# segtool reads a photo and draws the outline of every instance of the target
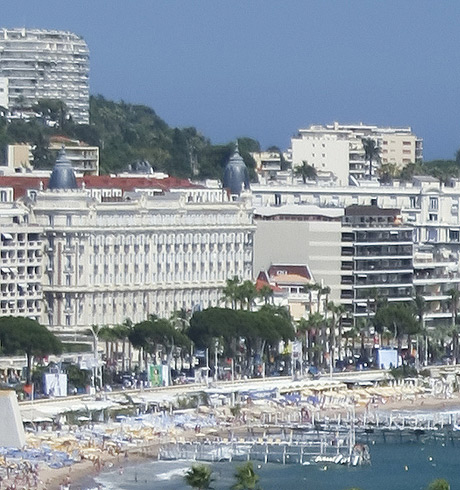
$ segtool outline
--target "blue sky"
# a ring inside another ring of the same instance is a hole
[[[195,126],[215,143],[227,142],[239,136],[248,136],[258,139],[264,148],[274,144],[286,149],[296,129],[313,124],[338,122],[404,126],[411,126],[417,135],[424,138],[425,159],[452,158],[460,147],[460,1],[411,0],[275,0],[1,0],[0,25],[4,27],[33,27],[71,30],[83,36],[89,45],[91,56],[90,92],[112,99],[149,105],[171,126]]]

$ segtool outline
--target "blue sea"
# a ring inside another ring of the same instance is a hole
[[[260,485],[263,490],[300,489],[305,490],[345,490],[356,486],[363,490],[424,490],[434,478],[445,478],[450,482],[452,490],[460,490],[460,442],[429,442],[423,443],[375,443],[370,446],[372,465],[353,468],[331,464],[321,464],[301,465],[289,464],[285,465],[255,461],[253,466],[260,477]],[[193,463],[186,461],[151,461],[102,473],[96,477],[96,483],[108,490],[116,489],[121,490],[177,490],[188,489],[183,480],[183,474]],[[212,487],[217,490],[224,489],[228,490],[234,483],[233,475],[238,462],[212,464],[214,480]]]

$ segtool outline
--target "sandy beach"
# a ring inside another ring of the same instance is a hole
[[[258,431],[263,427],[280,427],[284,424],[301,422],[301,408],[313,398],[315,403],[309,409],[317,419],[337,418],[340,413],[344,418],[350,414],[350,406],[354,407],[357,419],[377,413],[396,414],[411,411],[417,412],[438,413],[460,410],[460,393],[436,396],[412,384],[407,385],[377,386],[350,390],[339,386],[327,389],[317,386],[317,390],[309,386],[303,393],[303,404],[289,403],[274,406],[274,400],[248,400],[241,405],[240,414],[232,413],[228,405],[210,407],[202,406],[189,411],[188,429],[184,423],[174,425],[175,414],[168,414],[170,424],[161,431],[151,419],[112,424],[99,424],[56,433],[46,431],[27,435],[27,446],[39,449],[49,445],[60,452],[72,455],[71,463],[53,469],[45,461],[36,465],[27,463],[22,469],[11,472],[10,477],[2,482],[0,489],[22,489],[37,488],[41,490],[85,490],[97,487],[93,479],[101,472],[116,468],[121,472],[126,467],[149,458],[157,458],[160,447],[169,443],[201,440],[205,437],[209,441],[227,439],[230,432],[240,438]],[[195,417],[203,420],[203,430],[190,427]],[[156,413],[151,415],[159,420],[163,415]]]

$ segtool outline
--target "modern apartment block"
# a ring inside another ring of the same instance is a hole
[[[439,323],[450,324],[452,319],[452,291],[456,289],[460,290],[459,255],[458,251],[448,249],[444,247],[440,248],[436,248],[431,245],[427,245],[419,248],[414,255],[414,281],[415,294],[422,296],[424,300],[424,306],[423,319],[425,324],[428,328]]]
[[[301,213],[313,205],[325,214],[332,211],[338,212],[351,206],[374,206],[400,210],[402,224],[413,229],[413,296],[418,293],[424,297],[427,308],[425,319],[428,326],[450,323],[449,302],[449,289],[460,289],[460,273],[459,269],[460,253],[460,181],[453,179],[446,186],[433,177],[415,177],[412,182],[404,183],[395,182],[391,185],[376,185],[363,181],[359,187],[345,186],[332,187],[323,185],[287,185],[278,182],[267,185],[253,184],[252,189],[256,209],[264,209],[266,214],[275,214],[284,209],[291,209],[291,214]],[[309,264],[316,278],[316,269],[308,256],[303,259]],[[351,305],[354,294],[341,299]],[[331,255],[331,244],[324,252],[324,258]],[[348,277],[349,285],[354,282]],[[257,248],[255,258],[258,264]],[[334,288],[334,282],[330,286]]]
[[[30,213],[27,208],[19,203],[1,203],[0,208],[0,316],[26,316],[33,319],[40,320],[44,311],[42,286],[43,268],[43,253],[42,230],[38,225],[30,222]]]
[[[306,129],[300,129],[297,135],[291,139],[291,147],[290,152],[294,169],[305,162],[315,168],[319,177],[332,175],[335,184],[341,186],[348,185],[349,181],[372,180],[377,174],[378,162],[374,162],[372,169],[372,177],[368,161],[366,161],[362,140],[366,138],[372,138],[380,148],[380,164],[393,163],[400,167],[412,162],[422,160],[423,142],[413,134],[411,128],[387,128],[369,125],[343,125],[335,122],[333,125],[313,125]]]
[[[16,111],[20,112],[29,109],[40,99],[60,99],[66,104],[68,112],[76,123],[89,124],[89,52],[87,44],[82,38],[71,32],[52,30],[27,29],[23,28],[10,29],[2,28],[0,32],[0,100],[10,112]]]
[[[401,224],[400,210],[380,208],[376,206],[352,206],[345,209],[342,232],[342,282],[341,298],[343,303],[349,305],[354,317],[369,317],[374,311],[377,298],[385,299],[390,302],[397,301],[410,301],[413,297],[413,227]]]

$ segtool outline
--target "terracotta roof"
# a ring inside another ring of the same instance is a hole
[[[167,191],[174,188],[203,188],[200,185],[194,184],[187,179],[181,179],[173,177],[169,177],[164,179],[157,179],[139,176],[135,177],[114,177],[106,175],[102,176],[88,176],[77,178],[78,186],[80,189],[83,181],[88,189],[109,189],[113,188],[122,189],[123,192],[129,192],[138,189],[143,189],[154,188],[163,191]],[[49,179],[48,177],[23,175],[21,176],[0,176],[0,188],[8,187],[13,188],[15,200],[26,195],[28,190],[39,190],[41,182],[46,190]]]
[[[270,278],[278,284],[308,284],[312,281],[311,280],[303,276],[296,274],[279,274],[275,276],[273,276]]]
[[[276,264],[272,264],[268,270],[268,274],[271,279],[276,279],[274,278],[281,274],[287,275],[286,274],[298,275],[311,281],[312,277],[310,272],[307,266],[303,265]]]
[[[283,292],[283,290],[279,287],[277,285],[273,285],[263,280],[257,279],[255,286],[257,290],[258,291],[259,291],[265,286],[267,286],[271,288],[273,292]]]

